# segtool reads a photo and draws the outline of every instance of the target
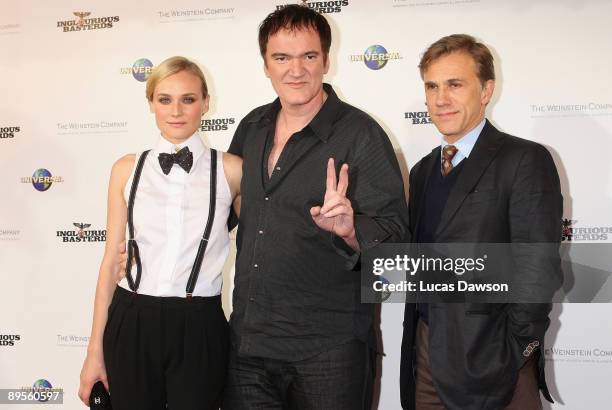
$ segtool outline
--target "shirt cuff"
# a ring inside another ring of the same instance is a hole
[[[390,234],[381,228],[372,217],[365,215],[354,215],[355,234],[361,251],[356,251],[349,246],[342,238],[332,234],[332,243],[337,253],[346,259],[345,266],[347,270],[360,270],[360,260],[361,252],[374,247],[389,238]]]

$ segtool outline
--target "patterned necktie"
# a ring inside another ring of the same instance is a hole
[[[442,176],[446,176],[450,173],[453,168],[452,160],[458,150],[454,145],[445,145],[442,150],[441,172]]]
[[[193,155],[188,147],[184,147],[177,152],[172,154],[164,153],[160,153],[158,157],[159,162],[163,172],[167,175],[170,171],[174,163],[176,163],[188,173],[193,165]]]

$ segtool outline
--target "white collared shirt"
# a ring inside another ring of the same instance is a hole
[[[177,147],[161,136],[155,149],[151,150],[145,161],[136,194],[133,215],[135,238],[139,248],[142,265],[142,274],[138,293],[156,296],[174,296],[185,297],[187,283],[208,218],[210,185],[210,152],[197,133]],[[215,219],[193,296],[214,296],[220,294],[222,285],[222,270],[229,251],[229,240],[227,221],[232,200],[231,193],[223,168],[222,154],[219,152],[217,164],[217,186]],[[189,174],[175,163],[168,175],[164,174],[159,164],[158,155],[163,152],[172,153],[186,145],[193,154],[193,164]],[[134,169],[125,187],[124,198],[128,202],[134,174]],[[118,285],[130,290],[125,277]],[[135,280],[136,271],[135,265],[131,273]]]
[[[477,126],[460,139],[453,144],[457,149],[456,153],[451,161],[453,167],[457,166],[463,159],[468,158],[475,144],[485,125],[486,121],[484,118]],[[441,160],[442,158],[442,153],[444,146],[449,145],[445,140],[443,136],[441,139]]]

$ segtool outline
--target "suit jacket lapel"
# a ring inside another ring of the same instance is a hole
[[[437,147],[428,155],[422,160],[419,172],[423,177],[415,176],[414,181],[415,185],[414,190],[414,196],[416,200],[416,205],[414,211],[416,216],[416,220],[413,229],[413,234],[417,234],[420,221],[421,221],[422,210],[424,202],[425,194],[429,179],[431,175],[434,161],[440,161],[440,149]],[[411,186],[410,189],[414,189]]]
[[[455,184],[450,193],[440,219],[435,236],[438,237],[448,225],[469,193],[471,192],[495,156],[503,143],[504,137],[487,119],[485,126],[478,139]]]

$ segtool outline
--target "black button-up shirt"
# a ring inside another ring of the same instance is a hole
[[[343,163],[349,163],[349,183],[347,195],[354,209],[356,233],[361,249],[367,249],[384,241],[401,242],[408,227],[407,210],[401,174],[393,148],[383,129],[367,114],[339,100],[331,86],[323,84],[328,97],[319,112],[305,128],[290,136],[269,179],[267,168],[268,157],[274,142],[276,118],[281,107],[279,100],[253,110],[240,122],[228,151],[243,157],[242,204],[237,240],[238,252],[236,263],[233,311],[230,322],[233,346],[240,354],[285,360],[299,360],[313,356],[333,346],[355,339],[367,341],[372,325],[374,306],[360,303],[360,275],[358,264],[359,254],[352,251],[342,239],[317,227],[310,214],[310,207],[322,205],[326,186],[327,159],[334,158],[337,172]]]

